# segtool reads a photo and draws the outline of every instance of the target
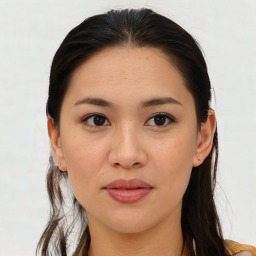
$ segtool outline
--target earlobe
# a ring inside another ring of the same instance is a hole
[[[67,171],[66,165],[63,153],[61,141],[60,137],[59,132],[56,128],[54,124],[54,121],[52,117],[48,116],[48,123],[47,121],[48,129],[48,134],[50,139],[51,145],[51,149],[52,153],[55,163],[57,163],[58,166],[61,171]]]
[[[193,161],[193,167],[196,167],[203,163],[205,159],[209,154],[210,153],[212,148],[214,135],[216,130],[216,119],[215,114],[213,110],[209,110],[208,113],[208,117],[206,122],[201,125],[201,130],[199,131],[197,145]]]

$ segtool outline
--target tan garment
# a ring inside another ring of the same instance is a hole
[[[235,242],[231,240],[225,240],[226,248],[230,256],[256,256],[256,247],[249,245],[242,244]]]
[[[231,240],[225,240],[226,249],[227,249],[229,255],[232,256],[256,256],[256,247],[249,245],[241,244],[237,242],[235,242]],[[182,256],[187,255],[188,255],[186,251],[187,251],[185,246],[185,249],[182,255]],[[82,254],[80,255],[82,256]]]

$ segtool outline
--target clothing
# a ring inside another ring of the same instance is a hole
[[[256,256],[256,247],[249,245],[241,244],[237,242],[235,242],[231,240],[225,240],[226,248],[230,256]]]
[[[235,242],[231,240],[225,240],[225,245],[229,256],[256,256],[256,247],[249,245],[241,244],[237,242]],[[185,250],[183,252],[182,256],[187,255],[188,255],[186,251],[187,251],[185,246]]]

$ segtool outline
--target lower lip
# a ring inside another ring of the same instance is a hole
[[[124,203],[130,204],[136,202],[140,200],[149,194],[151,190],[151,188],[139,188],[135,189],[106,189],[109,195],[115,200],[119,202]]]

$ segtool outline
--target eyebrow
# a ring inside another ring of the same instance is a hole
[[[157,105],[168,104],[168,103],[175,104],[182,106],[181,102],[171,97],[161,97],[157,98],[154,98],[147,101],[141,103],[140,106],[141,108],[153,106]]]
[[[85,98],[78,101],[73,105],[76,106],[83,104],[88,104],[100,106],[107,107],[112,107],[113,109],[114,105],[108,101],[105,100],[100,98],[95,98],[87,97],[89,98]]]
[[[169,103],[178,105],[182,106],[181,102],[171,97],[157,97],[159,98],[155,98],[142,102],[139,106],[139,108],[143,108],[153,106],[167,104]],[[114,108],[114,104],[113,104],[110,102],[101,98],[96,98],[88,97],[80,100],[75,103],[74,106],[77,106],[83,104],[88,104],[100,106],[105,107],[109,107]]]

